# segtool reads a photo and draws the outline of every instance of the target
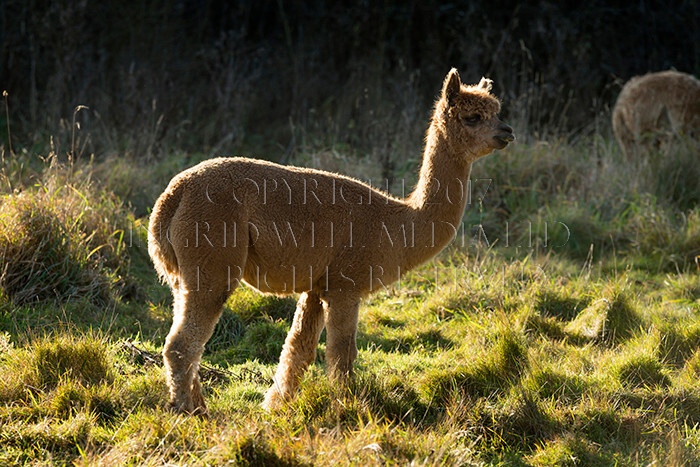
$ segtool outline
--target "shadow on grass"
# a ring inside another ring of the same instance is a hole
[[[551,291],[544,291],[537,294],[535,307],[543,316],[554,317],[565,321],[569,321],[573,319],[584,309],[588,306],[589,300],[569,296],[565,296]]]
[[[450,369],[435,372],[427,378],[427,390],[435,401],[442,404],[455,397],[461,398],[487,397],[497,394],[505,394],[510,387],[519,381],[525,371],[529,366],[526,348],[520,337],[509,331],[498,336],[494,348],[487,355],[476,361],[462,364]]]
[[[503,406],[497,407],[489,404],[483,399],[475,402],[468,410],[464,423],[471,434],[486,451],[491,451],[499,455],[510,452],[515,448],[528,450],[541,445],[563,431],[561,423],[555,420],[545,411],[536,397],[526,391],[522,391],[509,402]]]
[[[236,463],[240,465],[259,466],[280,466],[285,467],[308,466],[314,465],[312,463],[304,462],[295,458],[278,454],[265,437],[261,433],[249,435],[240,439],[236,440],[237,446],[237,451],[235,457]]]
[[[657,416],[684,422],[689,427],[700,425],[700,397],[696,394],[684,392],[673,394],[658,392],[632,391],[625,391],[617,395],[617,398],[624,404],[636,410],[642,410],[646,413]]]
[[[570,403],[579,401],[588,388],[588,384],[582,378],[573,375],[571,376],[565,374],[551,369],[542,369],[531,372],[532,373],[523,384],[543,399],[554,399],[561,402]]]
[[[403,333],[397,336],[387,336],[375,334],[365,334],[358,336],[358,348],[365,350],[377,348],[387,352],[410,353],[418,349],[422,349],[430,351],[447,350],[453,348],[454,342],[448,338],[444,337],[439,329],[430,329],[411,334],[407,333]]]

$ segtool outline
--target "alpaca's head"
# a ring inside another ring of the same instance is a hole
[[[448,74],[444,82],[441,96],[437,103],[433,124],[443,132],[452,150],[459,155],[464,155],[467,160],[471,161],[488,154],[497,149],[503,149],[510,142],[515,140],[513,129],[498,118],[500,103],[496,97],[490,94],[492,81],[483,77],[478,85],[467,86],[462,84],[456,69],[452,69]]]

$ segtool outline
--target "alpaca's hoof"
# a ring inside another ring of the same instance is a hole
[[[188,413],[188,411],[185,404],[178,403],[174,401],[170,401],[166,404],[165,409],[169,412],[170,412],[174,414],[184,414]]]
[[[193,391],[191,396],[193,403],[192,402],[193,409],[188,412],[191,414],[203,418],[208,418],[209,414],[201,391]]]
[[[278,409],[283,406],[284,399],[280,393],[276,388],[272,387],[266,392],[264,401],[262,402],[261,407],[266,411],[273,411]]]
[[[190,416],[195,416],[204,419],[209,419],[209,414],[208,410],[205,406],[201,405],[194,408],[189,407],[185,404],[179,404],[171,400],[166,406],[166,410],[167,410],[174,414]]]
[[[199,417],[197,418],[205,419],[209,419],[210,415],[208,409],[203,406],[199,406],[201,407],[197,407],[188,415]]]

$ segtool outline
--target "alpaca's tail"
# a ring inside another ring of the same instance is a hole
[[[171,222],[179,206],[184,190],[184,184],[180,183],[168,188],[158,199],[150,216],[148,234],[148,250],[157,272],[162,280],[167,282],[173,287],[177,287],[179,282],[178,261],[170,239],[169,230]]]

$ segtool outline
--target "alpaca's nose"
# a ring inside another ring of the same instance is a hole
[[[500,122],[498,126],[499,133],[501,133],[499,136],[506,140],[510,142],[514,141],[516,139],[514,133],[513,128],[506,124],[507,123]]]

